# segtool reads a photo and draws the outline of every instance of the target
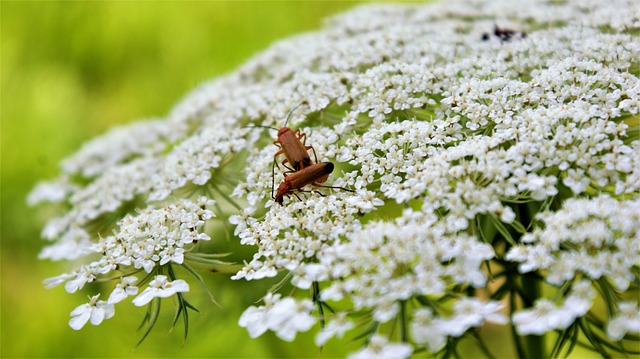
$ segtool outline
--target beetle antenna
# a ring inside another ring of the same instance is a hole
[[[246,126],[242,126],[242,128],[264,128],[271,129],[277,131],[278,131],[278,129],[274,127],[261,125],[244,125]]]
[[[283,127],[286,127],[289,120],[293,112],[299,107],[304,104],[305,104],[309,103],[305,100],[304,100],[293,108],[289,113],[286,119]]]

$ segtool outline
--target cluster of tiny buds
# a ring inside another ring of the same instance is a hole
[[[74,293],[84,287],[87,283],[120,273],[135,273],[141,270],[152,275],[147,288],[133,300],[134,305],[141,306],[146,304],[155,297],[166,297],[179,292],[189,291],[188,285],[183,279],[168,281],[165,275],[157,274],[159,270],[168,264],[183,264],[187,252],[199,241],[206,241],[211,238],[203,232],[204,222],[213,217],[214,212],[206,208],[214,205],[215,201],[201,196],[196,201],[182,200],[159,209],[149,208],[141,211],[136,215],[125,216],[118,224],[119,229],[109,236],[102,238],[91,247],[91,253],[100,255],[99,259],[83,266],[74,271],[45,280],[46,287],[51,287],[64,283],[67,292]],[[89,303],[75,309],[72,313],[70,324],[74,329],[80,329],[91,317],[91,323],[96,325],[113,315],[113,304],[122,301],[128,296],[137,294],[139,288],[135,285],[138,280],[134,275],[119,275],[121,282],[114,288],[106,302],[97,300],[98,295],[92,297]]]

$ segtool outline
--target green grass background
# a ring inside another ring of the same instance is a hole
[[[193,283],[190,298],[203,314],[191,315],[190,337],[183,346],[181,324],[170,334],[174,308],[171,301],[163,301],[162,319],[141,347],[133,348],[142,333],[137,329],[145,310],[123,302],[116,306],[116,316],[96,327],[89,324],[76,333],[67,324],[71,310],[86,301],[85,293],[67,294],[62,286],[46,290],[41,283],[43,279],[67,271],[69,264],[37,260],[37,254],[45,243],[39,235],[47,210],[27,208],[25,196],[37,181],[57,176],[59,160],[75,151],[84,142],[116,125],[151,117],[162,117],[187,93],[201,82],[230,71],[273,42],[289,35],[320,28],[323,17],[354,7],[358,2],[324,1],[260,1],[201,1],[185,2],[101,1],[97,2],[1,1],[1,74],[0,110],[1,122],[1,299],[0,355],[4,358],[20,357],[318,357],[318,349],[311,345],[312,336],[304,333],[300,342],[293,344],[279,341],[271,333],[252,341],[244,329],[236,326],[242,305],[247,306],[256,300],[256,293],[266,293],[267,285],[250,286],[243,282],[231,282],[226,276],[218,275],[207,279],[220,306],[212,305]],[[325,357],[337,355],[347,348],[338,343],[335,349],[327,348],[321,354]]]

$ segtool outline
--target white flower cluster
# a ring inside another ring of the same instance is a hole
[[[43,236],[58,242],[41,254],[50,259],[71,259],[93,251],[103,252],[103,259],[62,278],[73,291],[119,264],[150,271],[158,265],[182,262],[185,243],[207,238],[199,226],[168,225],[156,208],[122,221],[119,235],[97,240],[89,228],[93,222],[136,203],[165,200],[185,189],[203,189],[227,198],[229,193],[248,204],[240,213],[229,217],[242,244],[256,247],[254,258],[232,278],[256,280],[287,272],[294,287],[313,290],[317,306],[333,308],[315,342],[320,345],[357,327],[348,314],[366,311],[378,325],[402,321],[411,333],[401,344],[388,339],[383,331],[371,333],[367,347],[353,356],[406,357],[419,347],[438,352],[446,342],[488,322],[504,323],[500,302],[468,295],[488,291],[494,270],[504,276],[540,272],[546,284],[563,287],[563,301],[540,298],[531,309],[510,308],[512,322],[523,335],[565,328],[589,311],[593,298],[592,282],[603,277],[613,281],[616,289],[624,292],[637,283],[639,244],[640,141],[637,137],[640,88],[639,7],[631,0],[573,2],[471,1],[415,5],[367,5],[329,20],[323,30],[279,42],[231,74],[201,86],[177,106],[166,121],[154,121],[117,130],[94,141],[64,162],[62,177],[36,187],[29,200],[69,203],[70,211],[46,225]],[[285,179],[280,169],[271,174],[277,150],[254,125],[281,127],[293,108],[288,126],[305,132],[320,161],[336,165],[326,188],[310,186],[290,191],[282,206],[271,200],[274,188]],[[285,340],[293,340],[297,332],[308,330],[320,319],[312,314],[312,302],[268,293],[263,307],[250,307],[239,320],[253,338],[270,329]],[[626,303],[609,303],[620,311],[608,320],[609,336],[616,341],[637,327],[628,323],[637,317]],[[184,204],[179,223],[202,223],[202,206]]]
[[[591,199],[568,199],[558,211],[540,213],[538,217],[545,225],[540,227],[522,237],[522,244],[512,247],[506,256],[508,260],[519,263],[519,270],[523,273],[539,270],[543,271],[546,281],[558,286],[576,277],[579,273],[593,280],[597,280],[604,276],[611,281],[617,290],[626,291],[632,281],[637,280],[634,268],[640,265],[640,233],[637,228],[640,223],[640,197],[625,201],[619,201],[605,195]]]
[[[621,340],[627,332],[632,333],[640,333],[640,311],[638,308],[638,304],[634,302],[621,302],[619,306],[619,312],[609,323],[606,329],[609,336],[615,340]]]
[[[130,296],[138,294],[138,287],[134,285],[138,279],[134,276],[129,276],[121,278],[121,283],[117,285],[107,301],[98,300],[100,294],[90,297],[89,303],[78,306],[71,313],[71,318],[69,322],[70,327],[75,330],[79,330],[89,321],[94,325],[98,325],[104,320],[113,317],[115,313],[114,304],[119,302]],[[150,282],[148,287],[132,301],[134,305],[139,306],[145,305],[155,298],[163,298],[171,296],[177,293],[189,291],[189,285],[183,280],[168,281],[166,276],[162,275],[157,275]]]
[[[190,250],[195,242],[210,240],[209,236],[203,232],[205,221],[213,217],[214,213],[208,208],[216,202],[201,196],[196,202],[183,200],[159,209],[148,208],[133,216],[128,214],[118,224],[119,230],[88,247],[86,252],[100,255],[99,259],[83,265],[71,273],[67,273],[45,280],[46,287],[52,287],[64,283],[67,293],[74,293],[89,283],[116,272],[131,273],[142,270],[154,274],[147,289],[132,301],[139,306],[146,304],[154,297],[166,297],[178,292],[188,291],[188,284],[182,280],[167,281],[167,276],[157,274],[161,267],[168,263],[183,264],[185,252]],[[111,307],[105,319],[113,315],[112,305],[131,295],[137,294],[136,277],[127,276],[122,278],[122,283],[117,285],[110,295],[107,302],[97,301],[97,296],[92,297],[91,301],[85,309],[76,308],[72,316],[80,315],[69,324],[77,330],[87,321],[89,313],[107,305]],[[69,250],[67,242],[50,246],[44,253],[53,253]],[[99,324],[100,320],[95,323],[93,313],[91,319],[93,324]]]
[[[401,303],[415,297],[443,298],[453,286],[485,287],[488,279],[481,264],[496,257],[495,248],[483,241],[481,218],[489,218],[504,230],[526,231],[517,203],[551,201],[563,191],[576,196],[602,191],[624,198],[597,197],[565,203],[566,211],[551,212],[564,226],[559,228],[542,216],[545,225],[522,237],[523,242],[544,238],[540,243],[517,245],[510,250],[506,259],[527,264],[528,271],[548,268],[547,283],[559,285],[576,277],[576,271],[600,271],[589,278],[609,275],[623,291],[636,276],[638,261],[638,192],[640,188],[640,141],[626,135],[637,116],[640,87],[637,70],[640,45],[629,35],[601,32],[596,26],[639,27],[638,19],[615,12],[601,12],[603,3],[577,4],[526,3],[526,9],[502,2],[498,10],[487,3],[465,3],[465,8],[416,7],[368,7],[335,19],[329,31],[331,50],[320,41],[305,45],[291,41],[290,50],[301,63],[300,46],[316,59],[313,70],[297,72],[291,82],[297,83],[294,99],[327,99],[330,105],[323,114],[334,126],[302,127],[322,161],[332,160],[342,171],[333,185],[356,189],[356,193],[338,191],[291,200],[282,207],[274,204],[263,217],[253,217],[258,202],[269,196],[272,181],[270,168],[276,148],[267,146],[250,154],[246,180],[236,188],[235,195],[245,195],[252,207],[232,219],[242,243],[259,248],[253,260],[233,278],[253,280],[276,275],[281,269],[292,273],[292,285],[305,290],[315,282],[323,284],[320,299],[334,303],[349,299],[353,310],[370,309],[375,322],[384,323],[398,317]],[[579,282],[561,308],[551,304],[553,317],[563,316],[564,322],[545,325],[543,316],[531,323],[528,309],[516,314],[520,333],[540,333],[566,327],[589,310],[592,297],[589,282]],[[411,323],[414,340],[434,350],[441,348],[447,336],[459,336],[470,327],[482,325],[486,317],[461,331],[455,328],[462,321],[445,318],[424,308]],[[527,35],[507,42],[496,37],[482,42],[480,29],[492,28],[485,19],[499,19],[499,13]],[[568,231],[572,215],[580,216],[588,208],[601,208],[596,219]],[[284,66],[263,62],[262,66],[278,79]],[[552,28],[540,25],[553,21],[563,21],[564,26]],[[455,21],[458,17],[476,17],[478,21]],[[534,259],[514,257],[521,250]],[[359,18],[368,25],[353,29]],[[620,2],[618,8],[630,8],[630,2]],[[310,104],[308,117],[319,110]],[[272,51],[284,51],[282,43]],[[293,124],[302,120],[294,115]]]
[[[239,325],[247,328],[249,334],[252,338],[256,338],[268,330],[274,331],[278,337],[284,340],[291,341],[295,339],[297,332],[309,330],[315,324],[317,320],[310,314],[313,308],[313,304],[311,300],[296,301],[289,297],[282,299],[280,294],[273,295],[268,293],[264,299],[265,305],[260,307],[250,306],[243,314],[239,320]]]
[[[410,356],[412,352],[411,346],[401,343],[389,343],[388,338],[379,335],[372,336],[368,346],[357,352],[350,355],[348,359],[375,359],[398,358],[405,358]]]
[[[565,329],[571,325],[575,319],[582,316],[587,313],[591,306],[595,293],[589,281],[580,281],[574,285],[570,295],[565,299],[561,306],[556,306],[551,300],[543,299],[536,301],[534,308],[520,311],[513,316],[513,322],[516,326],[516,330],[521,334],[530,334],[541,335],[548,331],[560,329]]]

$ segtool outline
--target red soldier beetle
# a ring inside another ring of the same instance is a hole
[[[290,128],[286,126],[293,112],[300,106],[307,102],[303,102],[292,109],[285,121],[284,127],[278,129],[274,127],[255,125],[246,127],[262,127],[272,129],[277,131],[277,139],[272,143],[281,149],[274,154],[274,163],[277,163],[276,158],[284,153],[285,159],[280,163],[291,172],[295,172],[313,164],[307,150],[312,150],[314,155],[315,162],[317,163],[317,157],[314,147],[306,144],[306,134],[302,132],[298,129],[294,131]]]
[[[341,187],[326,186],[319,184],[326,182],[330,174],[334,168],[334,164],[330,162],[322,162],[313,164],[298,171],[288,174],[284,172],[284,180],[278,187],[275,197],[273,195],[273,188],[272,191],[272,197],[278,204],[282,205],[284,197],[292,193],[297,196],[296,192],[307,192],[302,190],[302,188],[307,185],[312,185],[318,187],[341,189],[352,192],[354,191]]]
[[[314,147],[306,144],[306,134],[302,132],[298,129],[294,131],[290,128],[286,126],[292,114],[297,108],[306,103],[306,101],[299,104],[290,111],[285,121],[284,127],[278,129],[274,127],[255,125],[246,127],[260,127],[269,128],[277,131],[277,139],[273,142],[280,150],[274,154],[274,160],[272,168],[272,197],[275,184],[275,167],[277,164],[277,156],[284,154],[285,158],[281,164],[288,170],[287,173],[292,173],[308,167],[313,164],[308,152],[309,148],[313,151],[315,162],[318,162],[316,153]]]

